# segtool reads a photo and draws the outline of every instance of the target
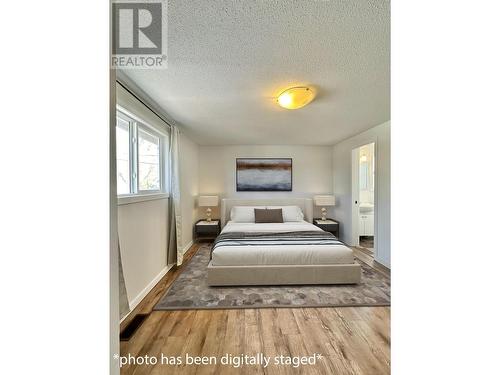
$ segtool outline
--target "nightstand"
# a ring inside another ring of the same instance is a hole
[[[329,232],[336,236],[338,239],[339,235],[339,224],[337,221],[330,219],[322,220],[318,218],[317,218],[313,220],[313,224],[317,226],[325,231]]]
[[[195,224],[194,228],[195,240],[199,241],[200,240],[212,240],[216,238],[220,233],[221,229],[219,220],[213,220],[209,222],[205,220],[200,220]]]

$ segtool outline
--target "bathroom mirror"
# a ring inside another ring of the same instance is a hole
[[[370,188],[370,184],[369,179],[370,181],[369,172],[369,166],[367,161],[360,163],[360,167],[359,171],[360,177],[359,183],[360,185],[360,190],[371,190]]]
[[[374,153],[374,145],[373,143],[361,147],[359,154],[359,187],[360,191],[367,191],[374,192],[374,160],[375,162]]]

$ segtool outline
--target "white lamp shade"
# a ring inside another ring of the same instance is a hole
[[[200,207],[214,207],[218,206],[219,197],[217,196],[199,196],[198,203]]]
[[[335,197],[332,195],[317,195],[319,196],[314,196],[314,204],[317,206],[335,206]]]

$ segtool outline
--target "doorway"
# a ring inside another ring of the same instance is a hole
[[[353,201],[352,210],[352,244],[358,248],[369,257],[374,258],[376,249],[375,242],[375,228],[376,196],[375,192],[376,172],[375,143],[368,143],[352,150],[352,197]]]

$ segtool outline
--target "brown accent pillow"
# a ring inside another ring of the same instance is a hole
[[[255,217],[255,223],[283,223],[283,219],[282,210],[281,208],[279,209],[254,209]]]

